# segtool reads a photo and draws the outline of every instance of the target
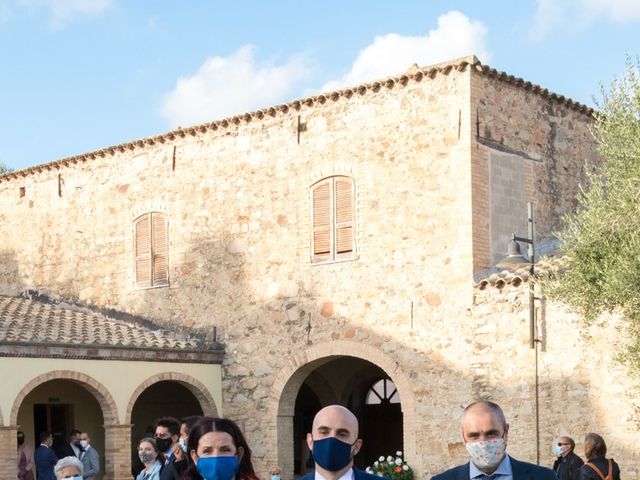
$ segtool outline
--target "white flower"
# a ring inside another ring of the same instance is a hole
[[[402,467],[404,471],[408,471],[409,470],[409,466],[405,464],[406,465],[402,465],[404,466]]]
[[[396,456],[401,457],[402,455],[402,451],[396,451]]]
[[[370,468],[372,467],[367,467],[365,471],[370,474],[373,473],[372,469]]]
[[[377,473],[376,475],[380,477],[383,477],[383,473],[381,472],[377,472]]]
[[[373,465],[373,466],[377,467],[379,465],[379,461],[375,461]]]
[[[385,457],[384,456],[380,456],[379,459],[380,463],[381,462],[385,461]]]
[[[395,460],[395,464],[397,465],[401,465],[402,464],[402,460],[400,458],[396,458]]]
[[[393,463],[393,459],[394,460],[392,456],[388,456],[387,459],[387,460],[389,463]]]

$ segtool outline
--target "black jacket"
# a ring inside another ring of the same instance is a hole
[[[547,468],[516,460],[509,456],[512,468],[512,475],[514,480],[556,480],[556,476],[553,471]],[[453,468],[436,476],[432,477],[432,480],[469,480],[470,476],[470,463],[467,463]]]
[[[600,480],[599,475],[591,468],[585,464],[580,469],[580,480]],[[604,458],[598,458],[590,460],[588,463],[594,464],[605,476],[605,478],[608,474],[608,460]],[[620,480],[620,471],[619,467],[616,462],[612,460],[613,480]]]
[[[553,465],[553,469],[556,473],[558,477],[558,480],[580,480],[580,467],[584,464],[583,460],[572,451],[564,457],[558,457]]]
[[[162,468],[160,472],[160,480],[179,480],[182,474],[186,469],[188,465],[186,458],[179,462],[175,462],[175,456],[172,455],[170,459],[167,462]]]

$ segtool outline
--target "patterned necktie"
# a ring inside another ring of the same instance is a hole
[[[493,474],[489,475],[485,474],[481,474],[480,476],[476,477],[476,479],[481,480],[492,480],[496,479],[497,475],[498,474]]]

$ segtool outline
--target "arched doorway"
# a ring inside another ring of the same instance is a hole
[[[53,448],[59,458],[63,456],[63,450],[68,443],[70,432],[75,429],[88,433],[91,438],[92,447],[100,454],[102,461],[102,470],[104,471],[105,440],[104,417],[100,404],[91,392],[84,387],[82,383],[66,379],[54,379],[40,384],[35,387],[25,396],[20,405],[17,414],[17,423],[25,434],[25,440],[29,445],[37,446],[40,432],[49,430],[53,436]]]
[[[201,415],[205,413],[198,399],[191,390],[180,382],[171,380],[162,380],[152,384],[142,391],[137,397],[131,411],[131,421],[132,425],[131,434],[132,456],[132,464],[135,470],[141,466],[136,449],[139,440],[147,436],[153,436],[155,423],[159,418],[167,416],[180,420],[188,416]]]
[[[304,439],[311,430],[313,418],[321,407],[332,404],[341,404],[350,409],[358,418],[360,425],[360,436],[363,440],[363,447],[355,459],[356,467],[363,468],[369,465],[381,455],[389,455],[403,449],[403,421],[400,397],[392,381],[385,371],[378,366],[366,360],[350,356],[338,356],[319,359],[306,367],[313,367],[305,377],[296,395],[293,422],[294,431],[293,436],[294,472],[296,476],[303,474],[314,465]]]

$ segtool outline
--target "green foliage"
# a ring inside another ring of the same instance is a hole
[[[568,303],[590,323],[604,312],[621,312],[630,323],[632,338],[625,356],[633,370],[640,374],[640,61],[628,59],[625,74],[613,81],[608,88],[602,87],[594,131],[603,163],[597,166],[589,166],[588,182],[579,195],[579,207],[576,213],[565,218],[566,229],[559,234],[566,260],[567,270],[547,283],[544,288],[552,296]]]
[[[12,171],[13,170],[4,164],[5,163],[0,162],[0,175],[5,174],[3,173],[8,173]]]

